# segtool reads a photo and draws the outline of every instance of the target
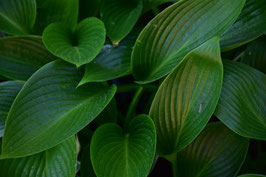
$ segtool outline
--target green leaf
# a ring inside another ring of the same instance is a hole
[[[13,102],[18,93],[21,89],[23,85],[23,83],[22,82],[14,81],[7,81],[5,82],[1,82],[0,85],[0,123],[0,138],[1,136],[2,138],[5,125],[5,123],[8,113]]]
[[[48,51],[45,47],[42,42],[42,38],[37,36],[28,36],[26,37],[8,37],[0,39],[0,74],[8,78],[17,80],[21,80],[25,81],[36,71],[41,67],[46,64],[53,60],[58,59]]]
[[[244,4],[245,0],[188,0],[184,1],[180,1],[169,7],[156,16],[143,30],[137,40],[133,50],[132,59],[133,75],[139,83],[146,83],[154,81],[166,75],[177,66],[186,54],[208,40],[214,37],[222,34],[233,24],[240,12]]]
[[[245,51],[244,55],[241,61],[259,70],[265,74],[266,74],[266,49],[266,37],[264,34],[263,36],[254,41],[250,43]]]
[[[97,16],[100,8],[100,6],[102,2],[102,0],[79,0],[79,20],[82,20],[88,17]]]
[[[222,80],[223,70],[219,44],[219,38],[215,37],[202,45],[188,54],[177,68],[163,81],[156,94],[150,110],[150,115],[155,123],[158,137],[157,152],[161,155],[168,155],[181,150],[191,142],[193,141],[206,125],[213,113],[217,104],[220,94],[222,86]]]
[[[216,177],[220,176],[225,177],[231,177],[236,176],[245,159],[249,144],[249,140],[238,135],[231,131],[221,123],[213,123],[209,124],[197,138],[187,147],[182,151],[177,154],[176,160],[177,160],[174,167],[177,172],[176,176],[193,177]]]
[[[266,114],[265,110],[266,98],[265,92],[266,84],[266,75],[244,64],[236,62],[224,60],[224,78],[221,96],[216,109],[215,114],[225,125],[238,134],[245,137],[262,140],[266,140]]]
[[[127,177],[145,177],[147,176],[152,165],[155,154],[156,142],[156,134],[154,125],[152,121],[148,116],[144,115],[140,115],[134,118],[133,118],[129,125],[127,130],[122,131],[124,130],[116,124],[106,124],[97,129],[95,133],[92,138],[91,147],[91,159],[93,167],[97,176],[100,177],[116,177],[120,176]]]
[[[133,28],[139,18],[140,17],[143,6],[142,4],[142,0],[132,0],[128,1],[122,0],[103,0],[102,7],[101,5],[100,12],[101,18],[103,21],[105,25],[107,33],[107,35],[111,40],[113,43],[117,43],[123,39]]]
[[[99,114],[95,120],[95,122],[99,125],[101,125],[107,123],[112,123],[117,122],[118,112],[118,110],[115,99],[112,99],[110,102],[103,111]]]
[[[0,177],[74,177],[76,168],[77,158],[77,154],[76,141],[74,136],[71,137],[60,144],[50,149],[40,153],[34,155],[21,158],[13,159],[8,159],[0,160]]]
[[[255,174],[246,174],[238,176],[239,177],[265,177],[265,175]]]
[[[27,81],[15,100],[10,110],[6,123],[6,127],[4,132],[2,148],[2,155],[0,158],[16,158],[34,154],[48,149],[62,142],[62,141],[76,133],[92,121],[106,106],[112,98],[116,90],[115,85],[106,87],[99,84],[91,83],[78,88],[76,86],[81,78],[81,74],[75,66],[62,61],[55,61],[46,65],[39,70]]]
[[[10,34],[16,35],[27,34],[31,34],[33,26],[35,22],[36,14],[36,4],[35,0],[1,0],[0,3],[0,31]]]
[[[60,23],[54,23],[50,25],[44,30],[43,37],[43,41],[48,50],[55,55],[65,60],[78,66],[88,63],[93,60],[100,51],[105,41],[105,28],[103,23],[98,19],[94,17],[89,18],[85,19],[79,23],[74,31],[70,28]]]
[[[235,24],[224,34],[222,35],[221,42],[221,46],[223,51],[231,50],[232,49],[240,46],[260,36],[266,32],[266,5],[265,0],[247,0],[245,5]]]
[[[42,34],[44,29],[50,24],[52,23],[59,22],[63,23],[67,26],[71,27],[71,28],[75,26],[77,22],[78,16],[78,11],[79,1],[75,0],[38,0],[37,3],[38,11],[36,21],[34,28],[34,32],[38,34]]]

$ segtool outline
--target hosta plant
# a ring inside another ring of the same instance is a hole
[[[177,1],[159,0],[0,0],[0,163],[0,177],[145,177],[149,176],[182,177],[258,177],[266,174],[265,166],[266,152],[266,18],[266,0],[181,0]]]

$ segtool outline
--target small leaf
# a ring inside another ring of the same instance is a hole
[[[17,35],[27,34],[31,34],[33,26],[35,22],[36,14],[36,4],[35,0],[0,0],[0,31],[10,34]]]
[[[116,124],[106,124],[97,129],[95,133],[92,138],[91,147],[91,158],[93,167],[97,176],[100,177],[116,177],[120,176],[127,177],[145,177],[147,176],[152,165],[155,154],[156,138],[156,134],[154,125],[152,121],[148,116],[144,115],[140,115],[132,119],[127,130],[123,131],[123,129]]]
[[[148,24],[141,33],[136,42],[133,50],[132,59],[132,64],[133,74],[136,80],[140,83],[148,83],[156,80],[166,75],[177,66],[186,54],[208,40],[214,37],[222,34],[233,24],[244,5],[245,0],[187,0],[185,1],[179,1],[173,5],[164,10],[151,21]]]
[[[59,23],[54,23],[50,25],[44,30],[43,37],[43,41],[48,50],[55,55],[65,60],[78,66],[88,63],[93,60],[100,51],[105,41],[105,28],[103,23],[98,19],[94,17],[89,18],[85,19],[79,23],[76,27],[75,31],[73,31],[68,27],[63,24]]]
[[[159,88],[153,101],[150,111],[150,115],[155,122],[158,138],[157,150],[160,155],[168,155],[181,150],[191,142],[193,141],[206,125],[213,113],[217,104],[220,95],[222,84],[222,77],[223,73],[222,62],[220,55],[219,38],[215,37],[194,50],[185,57],[183,61],[163,82]]]
[[[5,126],[5,122],[9,111],[12,104],[15,98],[21,89],[23,85],[23,83],[22,82],[14,81],[8,81],[4,82],[1,82],[0,85],[0,123],[0,137],[4,136],[3,135],[3,131]]]
[[[0,160],[0,177],[71,177],[75,176],[76,165],[77,161],[77,154],[76,141],[74,135],[60,144],[48,150],[39,153],[34,155],[21,158],[13,159],[8,159]]]
[[[42,38],[37,36],[28,36],[26,37],[8,37],[0,39],[0,74],[8,78],[17,80],[21,80],[25,81],[36,71],[41,67],[46,64],[53,60],[58,59],[48,51],[45,47],[42,42]]]
[[[209,124],[199,136],[190,145],[180,152],[178,153],[176,158],[177,160],[175,166],[178,176],[191,177],[216,177],[220,176],[225,177],[231,177],[236,176],[245,159],[249,144],[249,140],[238,135],[231,131],[221,123],[213,123]]]
[[[102,6],[101,6],[100,10],[101,18],[103,21],[105,25],[107,33],[107,35],[111,40],[113,43],[117,43],[125,37],[133,28],[141,14],[142,9],[143,8],[142,1],[143,0],[132,0],[128,1],[122,0],[103,0]]]
[[[16,158],[34,154],[48,149],[60,143],[67,138],[73,135],[83,128],[93,120],[106,106],[112,98],[116,90],[115,86],[111,86],[105,87],[99,84],[91,83],[78,88],[76,87],[81,77],[81,73],[72,65],[62,61],[55,61],[46,65],[39,70],[27,81],[15,100],[10,110],[6,123],[6,127],[4,132],[2,148],[2,155],[0,158]]]
[[[222,122],[232,130],[238,134],[245,137],[262,140],[266,140],[266,114],[265,110],[266,98],[265,90],[266,86],[266,75],[244,64],[236,62],[224,60],[224,78],[221,96],[216,109],[215,114]]]
[[[246,3],[243,9],[236,22],[226,33],[222,35],[221,40],[221,46],[223,51],[231,50],[232,49],[240,46],[260,36],[266,32],[266,5],[265,0],[246,0]]]

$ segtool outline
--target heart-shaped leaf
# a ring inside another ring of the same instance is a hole
[[[223,35],[221,39],[221,46],[223,51],[229,50],[240,46],[258,37],[266,32],[266,5],[265,0],[246,0],[246,3],[244,7],[235,24],[224,34]]]
[[[0,85],[0,138],[1,136],[2,138],[5,125],[5,123],[8,113],[13,102],[18,93],[21,89],[23,85],[23,82],[11,81],[7,81],[5,82],[1,82]]]
[[[194,50],[185,57],[183,61],[163,82],[159,88],[153,101],[150,112],[150,115],[155,123],[158,137],[157,152],[162,155],[167,155],[181,150],[191,142],[193,141],[206,125],[213,113],[217,104],[220,95],[222,84],[222,77],[223,73],[222,62],[220,55],[219,38],[215,37]]]
[[[132,0],[128,1],[122,0],[103,0],[100,10],[101,19],[102,19],[105,25],[107,33],[107,35],[111,40],[113,43],[117,43],[125,37],[133,28],[141,14],[142,8],[143,8],[142,1],[143,0]]]
[[[154,81],[164,76],[177,66],[186,54],[208,40],[214,37],[222,34],[233,24],[240,12],[244,4],[245,0],[188,0],[184,1],[180,1],[169,7],[154,18],[143,30],[137,40],[133,50],[132,58],[133,76],[141,83],[146,83]]]
[[[37,36],[28,36],[26,37],[8,37],[0,39],[0,74],[8,78],[18,80],[22,80],[26,81],[31,75],[41,67],[46,64],[53,60],[58,59],[48,51],[45,47],[42,42],[42,38]]]
[[[236,176],[245,159],[249,144],[249,140],[238,135],[233,132],[222,124],[221,122],[209,124],[199,136],[187,147],[183,150],[177,154],[175,165],[173,167],[177,175],[175,176],[194,177],[216,177],[220,176],[225,177],[231,177]]]
[[[0,31],[10,34],[16,35],[27,34],[31,34],[33,26],[35,22],[36,14],[36,4],[35,0],[1,0],[0,3]]]
[[[222,122],[232,130],[238,134],[245,137],[263,140],[266,140],[266,112],[265,108],[266,102],[266,96],[265,92],[266,84],[266,76],[262,73],[257,70],[246,65],[241,63],[230,61],[224,60],[224,78],[221,96],[216,109],[215,114]]]
[[[116,124],[106,124],[97,129],[95,133],[92,138],[91,147],[91,158],[93,167],[97,176],[100,177],[116,177],[120,176],[127,177],[145,177],[147,176],[152,165],[155,154],[156,138],[156,134],[154,125],[152,121],[148,116],[144,115],[140,115],[134,118],[133,118],[129,125],[127,130],[123,131],[121,127]]]
[[[241,61],[259,70],[265,74],[266,74],[266,49],[266,37],[264,34],[263,36],[254,41],[250,43],[245,51],[244,55]]]
[[[74,136],[71,137],[60,144],[50,149],[40,153],[34,155],[21,158],[13,159],[8,159],[0,160],[0,177],[75,177],[77,158],[77,154],[76,141]]]
[[[105,28],[103,23],[98,19],[94,17],[89,18],[85,19],[79,23],[76,27],[74,31],[69,27],[61,23],[54,23],[50,25],[44,30],[43,37],[43,41],[48,50],[55,55],[65,60],[78,66],[88,63],[93,60],[100,51],[104,44],[105,40]]]
[[[62,141],[76,133],[83,128],[89,123],[102,111],[112,98],[116,90],[115,86],[106,87],[99,84],[92,83],[76,88],[77,85],[81,78],[81,72],[79,72],[75,66],[62,61],[54,61],[44,66],[35,73],[33,75],[26,83],[16,98],[9,112],[3,137],[2,152],[1,158],[15,158],[33,154],[46,150],[62,142]]]
[[[73,27],[76,25],[78,17],[78,11],[79,1],[75,0],[38,0],[37,3],[38,11],[36,21],[34,28],[34,32],[38,34],[42,34],[44,29],[50,24],[56,22],[60,22],[65,24],[66,26]]]
[[[79,0],[79,20],[82,20],[88,17],[90,17],[97,16],[100,8],[100,6],[102,2],[102,0],[90,0],[92,1],[84,0]]]

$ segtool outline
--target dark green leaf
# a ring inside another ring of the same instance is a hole
[[[244,161],[248,148],[249,144],[249,140],[238,135],[231,131],[221,123],[211,123],[204,130],[191,144],[182,151],[177,154],[176,163],[173,168],[177,168],[176,169],[178,176],[189,177],[232,177],[236,176],[238,172]]]
[[[118,112],[116,103],[115,99],[112,99],[110,102],[103,111],[99,114],[95,120],[95,122],[99,125],[105,124],[106,123],[110,123],[117,122]]]
[[[48,50],[55,55],[65,60],[78,66],[88,63],[93,60],[100,51],[105,41],[105,28],[103,22],[93,16],[82,21],[77,25],[75,30],[73,31],[68,27],[61,23],[54,23],[50,25],[44,30],[43,37],[43,41]]]
[[[8,115],[3,138],[2,151],[0,158],[15,158],[33,154],[46,150],[62,142],[62,141],[76,133],[83,128],[95,118],[106,106],[112,98],[116,90],[115,86],[106,87],[99,84],[88,84],[78,88],[76,87],[81,77],[81,75],[75,66],[62,61],[55,61],[46,65],[39,70],[27,81],[15,100]]]
[[[266,177],[265,175],[255,174],[246,174],[238,176],[239,177]]]
[[[79,20],[82,20],[88,17],[97,16],[98,12],[99,12],[100,6],[102,2],[102,0],[79,0]]]
[[[181,150],[191,142],[193,141],[206,125],[213,113],[217,104],[220,95],[222,84],[222,77],[223,73],[222,62],[220,54],[219,38],[215,37],[194,50],[186,56],[181,64],[163,81],[156,94],[150,110],[150,115],[155,122],[158,138],[157,150],[160,155],[167,155]]]
[[[47,63],[56,59],[58,59],[48,51],[45,47],[42,42],[42,38],[37,36],[30,36],[26,37],[8,37],[0,39],[0,74],[8,78],[18,80],[22,80],[26,81],[31,75],[41,67]]]
[[[132,55],[132,64],[134,77],[141,83],[146,83],[154,81],[164,76],[177,66],[186,54],[208,40],[215,36],[223,34],[234,22],[239,14],[244,4],[245,0],[184,0],[176,3],[166,9],[154,18],[143,30],[137,40]]]
[[[265,113],[266,97],[265,91],[266,85],[266,75],[244,64],[236,62],[224,60],[224,78],[222,91],[221,96],[216,109],[215,114],[223,123],[235,132],[240,135],[245,137],[263,140],[266,140],[266,111]]]
[[[0,160],[0,177],[74,177],[76,168],[77,158],[77,154],[76,141],[74,136],[71,137],[60,144],[50,149],[40,153],[34,155],[21,158],[13,159],[8,159]]]
[[[100,177],[145,177],[147,176],[152,165],[155,154],[156,138],[156,134],[154,125],[152,121],[148,116],[144,115],[140,115],[134,118],[133,118],[127,130],[123,131],[121,127],[116,124],[106,124],[97,129],[95,133],[92,138],[91,147],[91,158],[93,167],[97,176]]]
[[[107,35],[111,40],[113,43],[117,43],[120,41],[132,30],[138,19],[141,14],[142,8],[142,0],[132,0],[128,1],[122,0],[103,0],[102,7],[101,5],[100,12],[101,18],[103,21],[105,25],[107,33]]]
[[[5,125],[5,123],[8,113],[13,102],[18,93],[21,89],[23,85],[23,83],[22,82],[12,81],[7,81],[5,82],[1,82],[0,85],[0,138],[1,136],[2,138]]]
[[[35,0],[0,0],[0,31],[10,34],[17,35],[26,34],[30,34],[32,33],[32,29],[35,22],[36,14],[36,4]]]
[[[223,35],[221,39],[221,46],[223,51],[229,50],[240,46],[258,37],[266,32],[266,5],[265,0],[247,0],[245,5],[239,17],[234,25],[224,34]]]
[[[90,144],[88,145],[84,148],[83,147],[81,158],[81,164],[80,173],[80,177],[97,177],[93,169],[90,157]]]

